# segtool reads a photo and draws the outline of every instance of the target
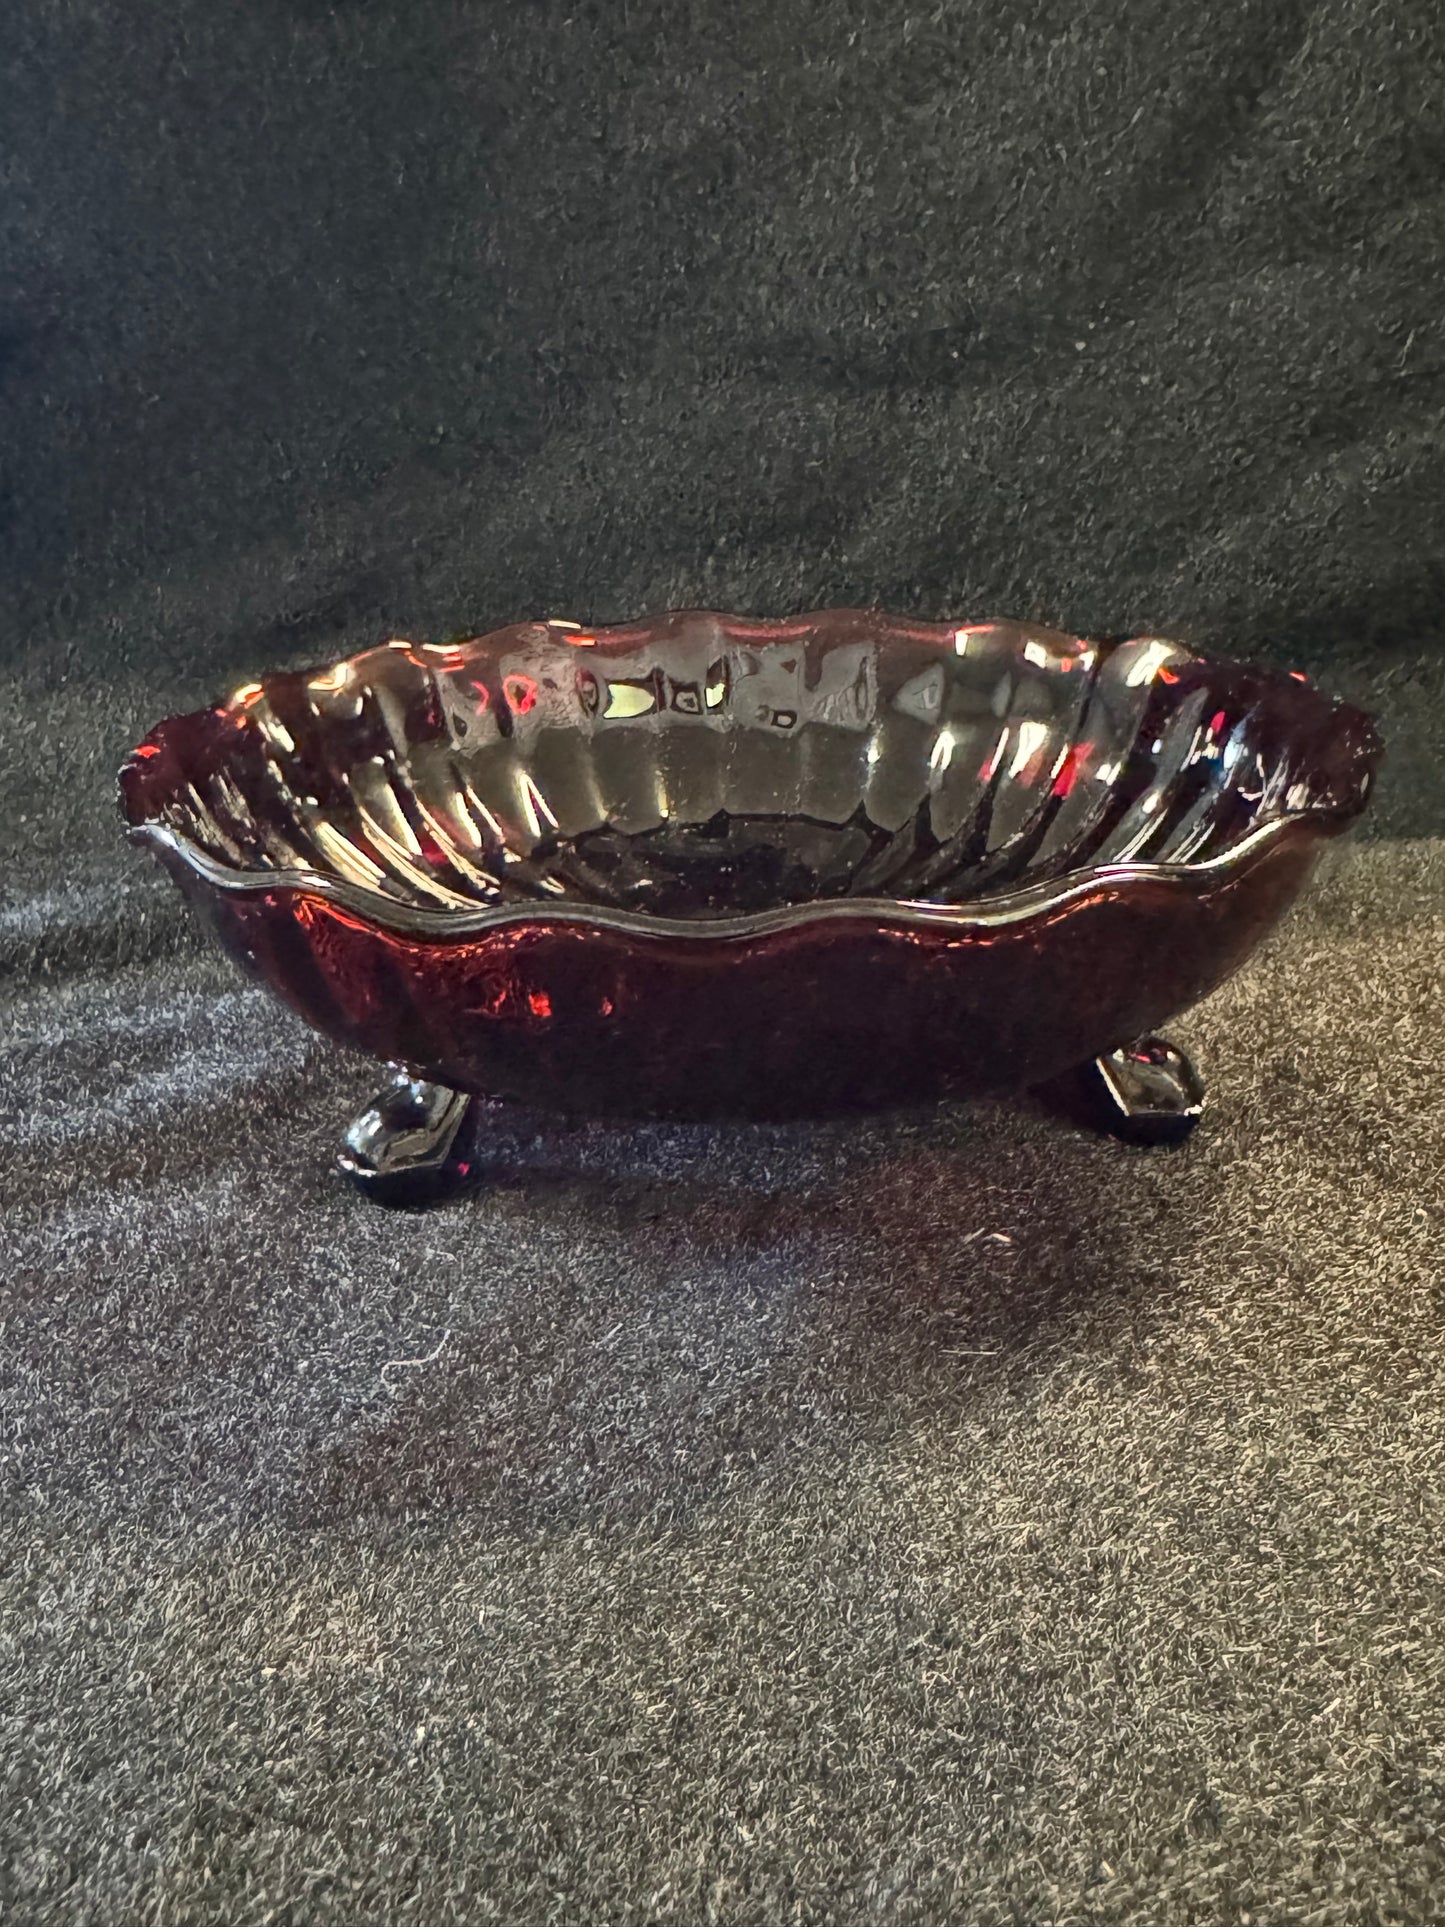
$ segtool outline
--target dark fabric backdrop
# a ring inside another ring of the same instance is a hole
[[[14,1922],[422,1920],[1426,1923],[1445,1894],[1441,1041],[1445,519],[1445,21],[1435,0],[735,4],[11,0],[0,18],[0,1175],[0,1909]],[[332,1135],[370,1079],[230,976],[116,829],[111,772],[145,727],[268,666],[325,659],[392,633],[443,636],[542,613],[600,621],[676,604],[772,613],[853,601],[936,615],[1022,614],[1093,633],[1148,630],[1301,667],[1381,713],[1391,760],[1368,830],[1286,936],[1188,1023],[1216,1091],[1208,1130],[1173,1162],[1091,1143],[1027,1104],[788,1131],[573,1132],[524,1118],[497,1126],[504,1177],[426,1219],[380,1217],[326,1176]]]
[[[73,639],[74,662],[96,674],[169,663],[215,680],[266,654],[320,653],[378,629],[441,632],[557,606],[600,620],[679,600],[774,609],[853,600],[932,610],[1010,609],[1085,629],[1161,627],[1236,646],[1415,639],[1440,604],[1442,28],[1434,5],[1302,4],[776,5],[324,5],[181,0],[171,7],[22,6],[4,26],[7,167],[3,328],[7,651]]]

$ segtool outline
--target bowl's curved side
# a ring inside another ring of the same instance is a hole
[[[764,933],[730,937],[660,936],[539,916],[452,938],[411,936],[384,928],[342,904],[294,887],[233,891],[214,885],[172,848],[157,851],[232,954],[315,1027],[339,1042],[458,1088],[576,1114],[719,1117],[801,1114],[1029,1086],[1152,1030],[1210,991],[1243,962],[1305,884],[1322,835],[1317,823],[1284,824],[1245,860],[1206,876],[1115,875],[1003,926],[916,924],[886,913],[804,921]]]

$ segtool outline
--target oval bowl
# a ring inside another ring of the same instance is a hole
[[[1012,620],[942,625],[838,609],[775,622],[688,611],[606,630],[537,622],[446,645],[392,642],[315,671],[272,674],[211,708],[160,723],[120,773],[123,813],[243,965],[326,1035],[451,1089],[595,1115],[776,1116],[1028,1086],[1138,1039],[1214,988],[1243,962],[1305,883],[1320,846],[1364,808],[1380,748],[1371,720],[1291,675],[1206,658],[1161,637],[1100,644]]]

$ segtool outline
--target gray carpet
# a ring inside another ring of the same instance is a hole
[[[5,1201],[0,1845],[7,1921],[268,1920],[1430,1922],[1445,1890],[1445,1507],[1445,1110],[1439,1089],[1445,842],[1427,837],[1356,841],[1265,955],[1180,1025],[1214,1085],[1208,1127],[1180,1154],[1129,1153],[1026,1103],[800,1128],[565,1128],[514,1115],[494,1126],[495,1176],[428,1216],[382,1214],[327,1176],[334,1133],[373,1075],[318,1041],[191,939],[166,884],[113,838],[99,778],[76,786],[74,848],[94,842],[89,883],[9,896],[0,1079]]]
[[[0,249],[0,1916],[9,1927],[367,1922],[996,1927],[1430,1927],[1445,1916],[1445,810],[1439,160],[1445,148],[1445,27],[1433,0],[965,7],[469,4],[72,7],[22,0],[0,21]],[[380,1214],[327,1175],[336,1134],[374,1075],[311,1036],[205,949],[163,878],[119,841],[112,772],[146,727],[265,668],[542,613],[600,621],[681,603],[774,613],[853,600],[931,615],[1013,613],[1095,632],[1148,630],[1305,669],[1380,713],[1390,760],[1373,814],[1270,948],[1178,1027],[1211,1080],[1207,1127],[1179,1154],[1128,1152],[1027,1101],[795,1128],[579,1128],[499,1117],[486,1181],[425,1217]]]

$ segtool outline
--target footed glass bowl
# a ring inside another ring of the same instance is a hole
[[[1102,644],[1011,621],[940,625],[840,609],[773,623],[692,611],[591,633],[564,622],[524,624],[452,645],[390,643],[311,673],[275,673],[215,707],[160,723],[121,770],[122,810],[241,963],[328,1036],[390,1062],[394,1081],[348,1131],[343,1166],[379,1196],[417,1196],[469,1163],[468,1107],[480,1095],[593,1115],[774,1116],[1026,1087],[1080,1066],[1103,1116],[1123,1135],[1157,1142],[1185,1135],[1203,1096],[1192,1067],[1151,1033],[1238,968],[1305,883],[1318,849],[1364,807],[1380,748],[1371,720],[1289,675],[1206,659],[1161,638]]]

